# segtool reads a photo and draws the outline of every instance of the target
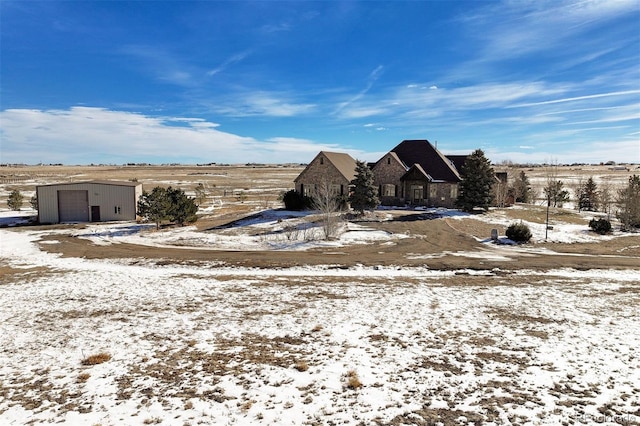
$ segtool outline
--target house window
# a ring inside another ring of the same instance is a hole
[[[114,209],[114,213],[117,214],[121,214],[121,207],[119,206],[115,206]]]
[[[391,159],[390,157],[387,157],[387,164],[390,165]]]
[[[381,186],[381,195],[385,197],[395,197],[397,193],[396,190],[396,185],[392,184],[385,184]]]
[[[320,164],[323,165],[324,163],[324,158],[322,157],[320,157]]]
[[[435,199],[437,196],[437,189],[436,185],[432,185],[434,184],[430,185],[430,195],[429,195],[431,199]]]
[[[450,195],[451,199],[457,199],[458,195],[458,190],[457,185],[451,185],[450,190]]]

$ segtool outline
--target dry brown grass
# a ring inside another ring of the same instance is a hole
[[[353,390],[357,390],[363,387],[363,384],[360,379],[357,373],[357,371],[353,370],[349,370],[346,374],[346,388]]]
[[[302,372],[307,371],[309,368],[309,364],[305,361],[303,360],[297,361],[294,367],[297,371]]]
[[[264,199],[290,188],[303,167],[257,167],[212,165],[204,167],[190,166],[157,166],[135,167],[104,166],[56,167],[27,167],[11,169],[11,174],[28,176],[35,184],[79,180],[101,179],[138,180],[148,189],[159,184],[180,187],[190,193],[201,182],[213,191],[204,208],[214,203],[215,211],[200,217],[196,225],[200,231],[231,223],[264,207]],[[429,220],[403,221],[398,218],[417,214],[410,211],[392,212],[397,220],[385,221],[371,220],[365,224],[371,228],[411,237],[397,240],[392,245],[384,244],[357,245],[341,248],[339,256],[331,256],[330,261],[339,262],[341,267],[356,265],[370,265],[422,266],[426,263],[432,269],[482,268],[505,267],[501,260],[467,258],[447,255],[426,260],[407,256],[412,253],[422,254],[473,251],[483,247],[473,236],[482,239],[489,238],[491,229],[496,228],[503,234],[503,226],[483,222],[472,218],[459,220]],[[72,257],[135,259],[164,262],[168,259],[177,264],[199,266],[211,261],[211,251],[195,249],[144,247],[126,243],[101,247],[97,251],[91,241],[68,236],[42,236],[40,250]],[[588,254],[590,268],[625,268],[636,267],[640,246],[629,238],[619,238],[604,244],[567,244],[549,243],[552,250],[557,253]],[[275,268],[328,263],[328,250],[319,248],[301,252],[272,251],[256,252],[249,256],[240,251],[218,251],[215,256],[220,264],[243,267]],[[554,254],[520,257],[508,267],[515,269],[584,268],[585,259],[574,256],[559,256]],[[584,175],[607,176],[615,183],[624,182],[632,172],[609,171],[607,167],[589,168],[561,168],[559,178]],[[516,221],[520,219],[541,223],[545,221],[546,207],[530,205],[525,208],[504,209],[506,219]],[[572,211],[552,209],[551,222],[583,223],[586,227],[587,222]],[[0,271],[0,282],[13,282],[24,270],[7,269]],[[543,167],[524,170],[532,181],[542,179],[544,171]],[[233,192],[251,188],[244,203],[237,202]],[[38,226],[38,229],[81,229],[83,225]],[[40,272],[34,269],[19,279],[37,279]],[[281,207],[280,203],[273,201],[270,208]],[[610,254],[616,257],[599,257],[598,254]],[[59,244],[45,244],[51,240]],[[546,243],[535,243],[540,247]]]
[[[78,383],[83,383],[87,381],[90,377],[91,376],[90,373],[85,372],[78,375],[77,380]]]
[[[51,276],[55,274],[61,274],[64,272],[52,270],[52,268],[44,267],[15,268],[11,266],[0,264],[0,285],[11,283],[18,281],[24,283],[26,283],[40,279],[44,277]]]
[[[94,365],[101,364],[110,360],[111,360],[111,356],[110,354],[105,352],[101,352],[101,353],[94,354],[89,356],[85,358],[81,361],[82,365],[86,366],[90,366]]]
[[[546,223],[547,206],[533,205],[529,204],[524,208],[518,208],[501,210],[507,217],[516,221],[520,220],[543,224]],[[565,209],[551,207],[549,210],[549,218],[551,222],[560,222],[572,224],[587,224],[588,221],[576,211]]]

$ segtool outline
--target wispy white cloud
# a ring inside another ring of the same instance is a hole
[[[466,60],[454,64],[439,78],[444,82],[475,81],[479,78],[504,80],[508,77],[505,70],[521,78],[533,72],[537,80],[554,80],[566,72],[568,80],[577,69],[583,69],[579,86],[592,93],[605,87],[612,91],[637,87],[637,47],[630,43],[637,38],[637,29],[631,32],[629,24],[618,25],[619,20],[632,18],[637,22],[638,0],[609,1],[605,0],[528,0],[520,1],[504,0],[497,2],[480,2],[457,17],[454,23],[460,27],[460,40],[470,52]],[[601,81],[589,81],[590,73]]]
[[[572,97],[549,100],[545,101],[526,103],[519,104],[510,106],[510,107],[515,108],[536,106],[570,102],[592,99],[608,97],[621,96],[631,95],[636,94],[640,94],[640,90],[629,90],[625,91],[620,91],[587,95]]]
[[[212,109],[221,114],[230,116],[241,117],[258,116],[281,117],[291,117],[308,114],[312,112],[316,109],[316,105],[312,103],[297,102],[292,94],[285,93],[260,91],[256,92],[246,91],[242,91],[228,96],[224,99],[219,99],[217,103],[211,106]]]
[[[207,74],[209,76],[213,76],[225,70],[230,66],[245,59],[250,53],[250,51],[243,51],[232,56],[225,61],[219,66],[208,71]]]
[[[290,31],[292,27],[290,23],[285,22],[281,22],[281,23],[272,24],[268,24],[261,27],[260,30],[262,33],[269,34],[282,32],[286,32]]]
[[[376,116],[386,115],[390,111],[386,108],[382,107],[377,107],[372,105],[370,106],[356,107],[352,107],[348,108],[340,114],[340,118],[351,119],[355,119],[366,118]]]
[[[88,107],[75,107],[65,110],[41,110],[11,109],[0,112],[2,143],[2,161],[10,163],[50,163],[83,164],[98,162],[119,164],[133,161],[162,163],[173,162],[187,163],[210,162],[241,163],[252,162],[275,163],[308,161],[321,149],[339,150],[339,146],[317,143],[311,140],[275,137],[265,141],[221,131],[218,124],[197,118],[179,117],[152,117],[147,115]]]
[[[347,153],[351,155],[355,158],[361,158],[366,157],[370,154],[362,150],[346,148],[336,143],[325,143],[315,142],[309,139],[288,137],[276,137],[267,139],[267,145],[271,151],[278,154],[280,158],[282,158],[281,162],[296,162],[300,161],[307,162],[311,160],[320,151],[333,151]],[[306,158],[306,160],[287,160],[290,158]]]
[[[364,97],[371,89],[380,76],[382,75],[384,68],[381,64],[369,74],[365,88],[357,94],[346,101],[339,103],[337,108],[333,114],[338,114],[350,105]]]
[[[499,3],[488,3],[486,7],[476,8],[472,13],[461,16],[460,20],[469,26],[470,30],[481,36],[485,42],[479,59],[490,60],[527,55],[533,52],[553,49],[575,36],[617,17],[638,12],[638,0],[622,0],[618,1],[602,0],[532,0],[530,1],[503,1]]]
[[[341,143],[322,143],[310,139],[280,136],[261,140],[222,131],[218,124],[200,118],[182,117],[156,117],[140,114],[87,107],[75,107],[67,110],[39,110],[11,109],[0,112],[2,141],[2,161],[10,163],[50,163],[83,164],[95,162],[120,164],[128,162],[179,163],[219,162],[224,163],[260,162],[265,163],[308,162],[320,150],[348,152],[354,157],[369,161],[377,160],[383,153],[372,153],[357,149],[349,149]],[[640,140],[637,132],[626,132],[627,139],[600,138],[598,134],[609,134],[609,128],[588,128],[573,128],[562,131],[537,132],[523,139],[518,151],[511,151],[509,147],[487,150],[488,157],[495,162],[504,159],[518,161],[541,162],[548,158],[557,158],[561,162],[640,161]],[[469,149],[460,149],[466,144],[455,144],[445,151],[465,153]],[[580,134],[580,150],[575,149],[576,134]],[[384,127],[372,123],[375,130]],[[476,146],[479,141],[473,141],[471,146]]]
[[[608,107],[603,107],[583,108],[564,110],[551,111],[538,114],[542,116],[547,115],[569,114],[574,113],[586,112],[601,111],[614,110],[624,108],[624,106],[610,106]]]
[[[508,82],[481,84],[461,87],[432,89],[427,85],[402,85],[381,93],[372,94],[363,99],[355,98],[342,106],[340,117],[351,119],[379,116],[392,115],[396,118],[421,117],[434,117],[452,113],[479,110],[490,108],[503,108],[512,106],[516,102],[522,102],[526,100],[537,99],[565,93],[567,88],[561,85],[552,85],[541,82]]]
[[[157,46],[141,45],[128,45],[121,48],[120,52],[129,58],[129,61],[141,68],[143,72],[151,75],[158,80],[185,87],[193,87],[197,82],[197,75],[199,71],[179,58],[179,56]]]

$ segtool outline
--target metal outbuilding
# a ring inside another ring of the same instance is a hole
[[[136,219],[138,198],[142,195],[142,184],[136,182],[122,181],[87,181],[83,182],[62,183],[36,186],[36,191],[38,203],[38,222],[45,223],[82,222],[117,221],[127,221]]]

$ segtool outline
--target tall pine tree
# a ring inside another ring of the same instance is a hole
[[[167,189],[157,186],[152,189],[151,193],[144,190],[138,202],[138,211],[139,215],[155,223],[156,225],[156,229],[160,229],[160,226],[163,220],[169,219],[170,200],[167,195]]]
[[[628,185],[624,188],[619,190],[617,201],[619,209],[617,216],[621,222],[622,230],[630,230],[640,228],[640,175],[634,175],[629,178]]]
[[[464,211],[470,212],[475,208],[481,208],[487,211],[492,202],[493,198],[492,187],[495,182],[495,173],[489,161],[485,156],[481,149],[476,149],[466,160],[460,172],[463,181],[459,185],[459,193],[456,205]]]
[[[578,210],[594,211],[598,211],[598,195],[597,186],[593,178],[594,177],[589,177],[587,181],[580,187],[578,197]]]
[[[375,209],[379,204],[379,200],[377,194],[377,189],[374,182],[374,176],[372,171],[365,162],[356,160],[356,174],[353,180],[350,182],[353,187],[349,198],[352,208],[362,214],[367,210]]]
[[[515,179],[513,187],[514,193],[514,198],[515,202],[522,203],[528,203],[532,201],[532,188],[529,180],[524,171],[520,171],[519,175]]]

